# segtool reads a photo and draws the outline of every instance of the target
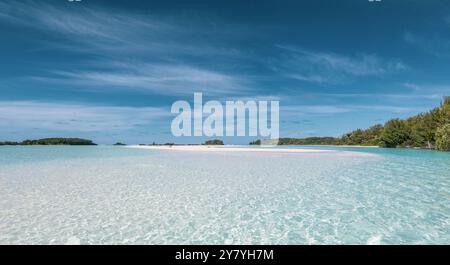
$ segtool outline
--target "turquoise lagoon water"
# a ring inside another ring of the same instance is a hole
[[[309,147],[335,150],[328,153],[250,153],[240,152],[214,153],[161,150],[147,150],[122,147],[0,147],[0,244],[278,244],[450,244],[450,154],[432,151],[362,148]]]

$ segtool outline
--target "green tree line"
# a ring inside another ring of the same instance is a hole
[[[366,129],[358,129],[344,135],[340,138],[328,137],[288,138],[280,138],[278,144],[283,145],[349,145],[376,146],[392,148],[399,147],[412,147],[434,149],[445,151],[450,151],[450,96],[446,96],[439,107],[435,108],[430,111],[416,115],[407,119],[394,119],[390,120],[384,124],[378,124]],[[264,141],[256,140],[250,143],[252,145],[260,145]]]
[[[0,145],[97,145],[90,140],[77,138],[44,138],[46,139],[31,140],[27,140],[20,142],[0,142]]]
[[[445,96],[440,106],[430,111],[405,119],[394,119],[390,120],[383,125],[379,124],[364,130],[360,129],[354,131],[346,134],[340,139],[339,144],[350,145],[377,145],[383,147],[413,147],[434,149],[446,151],[450,151],[450,96]]]

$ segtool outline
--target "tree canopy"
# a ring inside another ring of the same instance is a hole
[[[90,140],[78,138],[43,138],[45,139],[31,140],[27,140],[20,142],[0,142],[0,145],[97,145]]]
[[[205,141],[204,145],[224,145],[224,142],[223,141],[218,139],[213,139],[215,140],[209,140]]]
[[[446,124],[438,128],[436,134],[436,148],[439,150],[446,151],[450,151],[450,123],[448,124]]]
[[[345,134],[341,138],[325,137],[295,138],[280,138],[279,143],[281,145],[329,144],[344,145],[378,146],[392,148],[397,147],[412,147],[425,148],[449,151],[450,127],[450,96],[445,96],[440,106],[427,112],[419,114],[404,120],[400,119],[393,119],[388,121],[384,124],[378,124],[366,129],[358,129]],[[261,144],[261,140],[255,140],[249,144]]]

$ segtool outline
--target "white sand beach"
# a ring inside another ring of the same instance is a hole
[[[174,151],[185,152],[208,153],[223,154],[228,153],[232,154],[233,153],[252,154],[250,153],[281,155],[293,155],[305,157],[308,156],[325,155],[329,155],[342,157],[346,156],[361,157],[379,157],[378,155],[371,153],[350,151],[327,149],[301,148],[295,148],[264,146],[257,146],[251,147],[240,145],[226,145],[222,146],[218,145],[171,145],[173,146],[165,145],[130,145],[125,147],[129,148]]]
[[[171,146],[167,145],[158,145],[154,146],[150,145],[149,146],[139,145],[131,145],[127,147],[134,148],[147,149],[166,150],[181,151],[204,152],[258,152],[281,153],[324,153],[337,152],[334,150],[311,149],[289,148],[261,147],[254,147],[232,146],[204,145],[175,145]]]

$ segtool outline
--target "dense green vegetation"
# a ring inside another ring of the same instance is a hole
[[[256,140],[249,143],[251,145],[271,145],[275,144],[280,145],[335,145],[339,144],[340,139],[339,138],[329,137],[309,137],[307,138],[280,138],[277,143],[277,140]]]
[[[438,129],[436,133],[436,148],[439,150],[450,151],[450,123],[438,128]]]
[[[450,143],[449,131],[450,117],[450,97],[445,97],[440,107],[438,107],[428,112],[417,115],[404,120],[398,119],[394,119],[387,122],[383,125],[377,125],[365,130],[358,129],[343,136],[338,144],[353,145],[376,145],[384,147],[413,147],[434,149],[448,151]]]
[[[377,146],[393,148],[394,147],[413,147],[435,149],[445,151],[450,151],[450,96],[446,96],[440,106],[428,112],[417,115],[404,120],[400,119],[393,119],[383,124],[378,124],[366,129],[358,129],[344,135],[340,138],[328,137],[288,138],[280,138],[277,145],[350,145]],[[47,138],[36,140],[27,140],[20,142],[12,142],[10,141],[0,142],[0,145],[96,145],[90,140],[75,138]],[[224,145],[223,141],[218,139],[204,141],[204,145]],[[259,145],[263,143],[277,143],[274,141],[256,140],[249,143],[252,145]],[[167,143],[164,145],[175,145],[172,143]],[[124,145],[121,142],[114,145]]]
[[[223,141],[218,139],[213,139],[215,140],[209,140],[205,141],[204,145],[224,145],[224,142]]]
[[[0,146],[5,145],[20,145],[20,143],[19,142],[5,141],[4,142],[0,142]]]
[[[381,134],[383,130],[383,125],[379,124],[377,124],[365,130],[359,129],[354,131],[350,133],[345,134],[342,138],[338,140],[338,144],[341,145],[355,145],[370,146],[374,146],[378,145],[380,140]]]
[[[89,140],[77,138],[44,138],[46,139],[31,140],[27,140],[20,142],[0,142],[0,145],[97,145],[90,140]]]
[[[258,140],[253,141],[248,144],[250,145],[261,145],[261,140],[258,139]]]
[[[410,127],[407,126],[406,122],[399,119],[394,119],[389,121],[385,124],[383,129],[379,138],[380,144],[386,147],[397,147],[409,142],[411,133]]]
[[[378,146],[391,148],[398,147],[412,147],[434,149],[445,151],[450,151],[450,96],[446,96],[440,106],[428,112],[417,115],[404,120],[398,119],[393,119],[385,123],[384,125],[380,124],[375,125],[367,129],[358,129],[344,135],[340,138],[326,137],[313,137],[300,139],[292,138],[281,138],[278,144],[281,145],[328,145],[326,144],[345,145]],[[262,140],[257,140],[249,143],[253,145],[260,145]]]
[[[339,138],[329,137],[309,137],[307,138],[280,138],[278,141],[274,140],[256,140],[249,143],[251,145],[272,144],[283,145],[335,145],[339,143]]]
[[[294,138],[280,138],[278,144],[279,145],[334,145],[338,143],[338,139],[333,137],[309,137],[307,138],[300,138],[302,139]]]

